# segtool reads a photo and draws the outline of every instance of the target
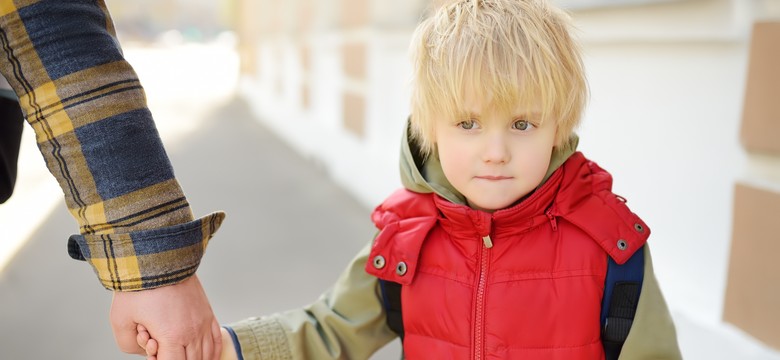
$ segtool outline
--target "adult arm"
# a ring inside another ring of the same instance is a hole
[[[139,320],[141,304],[164,293],[167,300],[163,305],[181,307],[164,318],[148,318],[144,324],[161,343],[161,351],[171,343],[189,352],[205,347],[204,339],[209,338],[216,322],[197,278],[193,277],[209,240],[224,218],[224,213],[218,212],[196,219],[176,179],[147,106],[143,89],[133,69],[125,60],[114,34],[112,21],[102,0],[58,0],[22,1],[0,0],[0,43],[1,51],[0,70],[18,96],[20,105],[35,133],[38,145],[50,172],[54,175],[63,191],[67,207],[79,224],[79,234],[69,238],[68,248],[71,256],[89,262],[103,287],[116,291],[111,315],[116,337],[122,350],[140,352],[135,342],[135,324],[131,327],[126,324]],[[164,328],[171,333],[161,333],[163,320],[174,324]],[[137,294],[126,293],[134,290],[145,290]]]

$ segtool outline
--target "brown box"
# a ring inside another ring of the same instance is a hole
[[[340,8],[341,26],[348,29],[364,27],[368,25],[370,20],[370,5],[371,1],[361,0],[340,0],[339,2]]]
[[[354,134],[362,137],[364,134],[365,122],[366,118],[365,114],[366,110],[365,98],[361,95],[352,94],[348,92],[344,92],[343,97],[344,125],[346,129]]]
[[[744,146],[748,151],[780,154],[780,22],[762,22],[754,24],[750,49],[750,55],[745,94],[741,134],[741,140]]]
[[[367,73],[367,46],[365,42],[351,42],[343,45],[342,46],[343,71],[346,76],[355,80],[365,80]]]
[[[735,191],[733,232],[724,309],[724,320],[735,325],[775,349],[780,349],[780,194],[743,184],[737,184]]]

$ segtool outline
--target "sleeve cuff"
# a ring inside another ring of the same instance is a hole
[[[235,332],[231,327],[227,326],[223,326],[223,327],[229,334],[232,340],[233,345],[237,355],[237,359],[240,360],[244,360],[244,358],[242,354],[241,346],[237,336]]]
[[[68,251],[72,258],[86,261],[91,265],[102,285],[109,290],[120,291],[133,291],[150,289],[178,283],[193,275],[197,269],[209,240],[220,226],[225,216],[224,212],[216,212],[194,221],[167,227],[120,234],[98,234],[72,235],[68,242]]]
[[[242,344],[240,352],[244,355],[238,359],[256,360],[269,359],[292,359],[293,355],[288,344],[287,334],[284,328],[274,316],[267,316],[269,317],[251,318],[245,319],[230,325],[236,336],[234,339]]]

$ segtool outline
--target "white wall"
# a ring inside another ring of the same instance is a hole
[[[351,82],[344,77],[339,49],[345,40],[354,40],[337,33],[317,33],[306,40],[310,44],[313,59],[308,81],[311,87],[311,104],[309,109],[302,109],[300,96],[303,77],[299,59],[294,51],[298,45],[292,38],[280,38],[258,45],[263,72],[257,77],[243,79],[242,91],[259,117],[303,154],[324,167],[334,179],[352,191],[366,206],[373,207],[401,184],[398,175],[398,157],[402,129],[409,112],[409,93],[408,83],[410,70],[407,58],[407,48],[412,29],[387,31],[367,31],[351,35],[367,39],[368,49],[367,78],[365,82]],[[356,90],[366,95],[366,120],[364,137],[359,137],[342,128],[342,89]],[[276,81],[281,83],[282,93],[275,91]]]
[[[602,45],[588,47],[586,60],[591,78],[593,97],[582,126],[582,149],[615,175],[615,191],[627,198],[632,209],[646,220],[653,231],[651,241],[659,279],[672,307],[712,322],[718,322],[721,316],[731,235],[732,195],[735,181],[744,170],[745,156],[738,142],[745,60],[742,44],[680,44],[649,44],[635,47]]]
[[[721,320],[731,234],[733,188],[735,180],[744,173],[746,155],[738,143],[747,59],[747,33],[740,24],[744,19],[736,19],[729,1],[691,1],[677,4],[588,13],[578,17],[585,44],[585,59],[593,95],[582,129],[582,149],[613,172],[616,179],[615,190],[629,199],[631,208],[645,219],[654,231],[652,241],[659,280],[672,308],[704,321],[715,323]],[[634,27],[626,26],[636,18]],[[631,32],[620,31],[631,27]]]

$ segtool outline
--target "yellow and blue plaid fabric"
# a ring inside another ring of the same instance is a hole
[[[102,0],[0,0],[0,70],[19,97],[19,102],[36,135],[37,142],[49,170],[57,179],[64,193],[67,207],[80,226],[80,234],[71,236],[67,244],[71,257],[90,262],[102,285],[111,290],[128,291],[148,289],[180,282],[195,273],[207,244],[224,219],[224,213],[216,212],[199,219],[194,218],[187,200],[175,177],[146,103],[145,93],[132,67],[125,61],[115,36],[111,19]]]

